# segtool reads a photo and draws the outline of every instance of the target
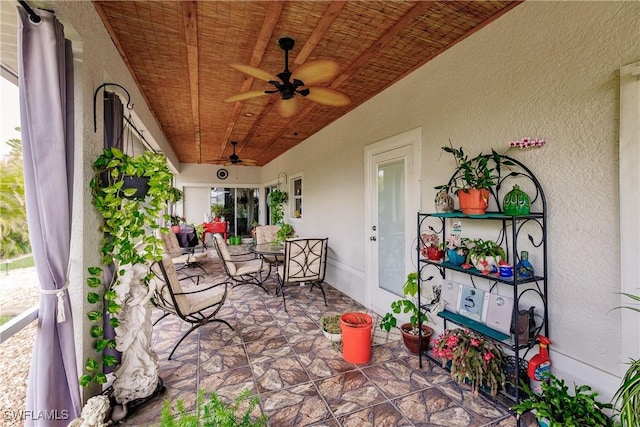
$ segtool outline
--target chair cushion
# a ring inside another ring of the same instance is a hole
[[[158,286],[162,295],[162,298],[166,301],[172,301],[170,290],[174,293],[176,302],[178,307],[177,308],[180,312],[185,313],[189,312],[192,306],[184,295],[175,295],[184,292],[177,274],[173,261],[166,253],[161,261],[167,275],[168,283],[159,283]],[[156,276],[163,281],[163,276],[162,272],[157,264],[153,264],[152,270]],[[171,290],[167,288],[171,285]]]
[[[233,261],[231,261],[231,256],[228,250],[227,245],[223,237],[219,234],[215,234],[214,236],[217,250],[222,259],[225,264],[226,268],[231,276],[235,276],[237,273],[237,267]]]
[[[225,296],[225,286],[222,285],[199,292],[190,293],[184,296],[190,305],[190,309],[188,314],[194,313],[200,311],[220,302]],[[227,287],[228,289],[226,296],[230,297],[232,293],[230,287]]]
[[[256,259],[251,259],[253,260],[235,262],[235,265],[237,269],[234,275],[240,275],[253,274],[262,271],[266,270],[269,268],[268,264],[263,263],[262,260]]]
[[[276,234],[280,227],[279,225],[266,225],[264,226],[260,226],[256,227],[255,234],[257,244],[275,242]]]

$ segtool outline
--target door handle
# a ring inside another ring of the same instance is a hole
[[[375,236],[371,236],[370,239],[370,241],[376,241],[377,240]]]

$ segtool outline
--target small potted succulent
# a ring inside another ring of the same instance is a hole
[[[433,343],[433,353],[434,357],[441,360],[443,367],[449,367],[452,378],[459,383],[465,383],[470,385],[473,393],[477,394],[481,388],[486,388],[491,395],[495,396],[499,390],[505,386],[505,376],[502,365],[504,354],[500,347],[482,335],[468,329],[446,329]]]
[[[185,222],[186,220],[185,218],[178,215],[170,215],[170,221],[171,227],[174,232],[175,233],[179,233],[181,229],[180,224]]]
[[[340,314],[333,315],[329,315],[321,317],[321,328],[325,336],[332,342],[338,343],[341,342],[341,335]]]
[[[499,266],[501,261],[506,259],[506,253],[500,245],[493,241],[489,240],[464,238],[463,241],[468,248],[468,252],[466,262],[463,266],[469,268],[473,266],[484,274],[488,274],[499,273]]]
[[[528,398],[511,407],[519,416],[526,412],[533,411],[540,427],[563,427],[567,426],[584,427],[614,427],[614,422],[603,410],[612,410],[614,405],[597,401],[598,394],[586,385],[574,385],[573,393],[569,393],[569,388],[564,381],[547,372],[548,380],[541,383],[542,394],[534,393],[528,385],[524,384],[520,387]]]
[[[418,288],[418,272],[413,272],[408,274],[403,289],[404,298],[391,303],[392,313],[387,313],[381,321],[379,327],[389,332],[394,327],[398,327],[398,323],[395,314],[410,314],[409,322],[399,326],[403,339],[405,345],[410,352],[416,354],[420,351],[425,351],[428,349],[430,338],[433,334],[434,330],[425,324],[423,324],[429,321],[427,314],[418,308],[416,299]],[[417,327],[420,323],[422,331],[420,342],[419,328]]]

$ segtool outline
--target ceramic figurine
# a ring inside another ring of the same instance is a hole
[[[452,212],[454,207],[454,203],[453,198],[449,195],[447,191],[443,189],[438,192],[435,198],[435,204],[436,212],[441,213]]]
[[[520,261],[516,264],[516,270],[518,277],[525,278],[530,278],[534,276],[534,269],[528,258],[528,251],[521,251]]]
[[[520,189],[518,185],[514,185],[512,190],[506,194],[503,200],[503,209],[505,214],[514,216],[521,215],[528,215],[530,212],[530,198],[525,192]]]

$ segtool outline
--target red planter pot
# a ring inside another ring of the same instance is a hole
[[[427,258],[431,260],[435,260],[437,261],[443,259],[445,254],[444,250],[440,250],[436,247],[431,246],[427,248]]]

